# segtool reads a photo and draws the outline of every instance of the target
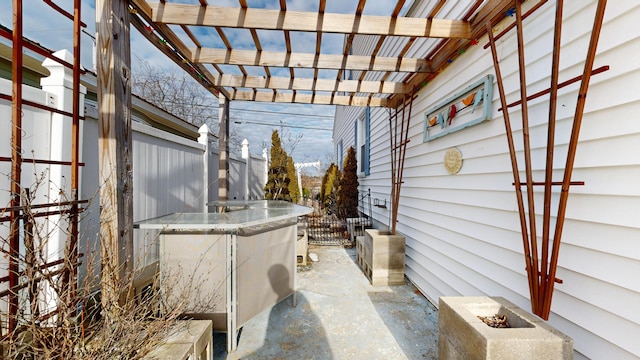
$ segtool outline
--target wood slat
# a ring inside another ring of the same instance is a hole
[[[385,41],[388,36],[381,36],[372,51],[371,56],[377,56],[377,55]],[[397,18],[403,6],[404,6],[405,0],[398,0],[394,9],[391,15],[392,18]],[[361,72],[359,79],[363,80],[366,75],[366,72]],[[386,80],[390,75],[390,73],[386,73],[381,80]],[[415,37],[411,37],[408,43],[412,44],[415,40]],[[403,54],[399,56],[404,56]]]
[[[344,44],[343,55],[343,63],[346,62],[347,57],[351,51],[351,48],[355,34],[349,34],[346,39]],[[360,0],[356,9],[355,15],[359,17],[362,13],[366,0]],[[339,80],[342,78],[344,69],[340,69],[337,74],[336,79]],[[372,56],[376,56],[373,53]],[[365,73],[367,72],[362,72]]]
[[[288,31],[285,31],[284,34],[286,50],[288,54],[291,54],[292,52],[290,37],[290,35]],[[293,78],[295,77],[295,73],[293,68],[289,68],[291,78]]]
[[[434,18],[437,14],[442,8],[446,2],[446,0],[440,0],[432,9],[427,18]]]
[[[143,12],[141,13],[145,15],[145,17],[150,18],[152,13],[152,9],[146,1],[147,0],[130,0],[131,3],[138,12]]]
[[[314,79],[310,78],[267,77],[257,76],[247,76],[223,74],[214,85],[218,86],[231,87],[257,88],[274,89],[307,90],[314,90],[313,85]],[[402,83],[394,82],[347,80],[338,81],[327,79],[315,79],[315,90],[320,91],[354,92],[367,93],[403,94],[410,92],[410,87]]]
[[[224,44],[225,46],[228,50],[232,50],[233,48],[225,33],[223,29],[219,27],[216,27],[215,29],[219,36],[221,40]],[[242,74],[246,76],[248,74],[247,73],[243,66],[238,66],[238,67]],[[219,70],[218,66],[215,68]]]
[[[410,58],[396,58],[349,55],[343,65],[343,55],[322,54],[318,56],[308,53],[297,53],[275,52],[248,50],[233,50],[209,48],[191,48],[188,54],[189,59],[198,63],[230,64],[234,65],[290,67],[305,68],[340,69],[409,72],[429,73],[430,69],[429,63],[424,59]]]
[[[288,53],[292,53],[290,38],[290,34],[288,30],[284,30],[286,31],[283,31],[285,40],[285,46]],[[286,12],[286,1],[284,0],[280,0],[280,4],[281,12]],[[250,29],[250,30],[255,32],[255,29]]]
[[[315,54],[318,55],[321,53],[322,36],[322,32],[318,32],[316,35],[316,41]],[[323,0],[321,0],[319,4],[318,14],[319,14],[320,21],[323,21],[324,11],[327,3]],[[318,79],[319,71],[318,69],[314,69],[314,81],[312,86],[312,90],[316,91],[316,80]],[[293,70],[291,70],[291,77],[294,78]],[[288,32],[285,32],[285,35],[288,35]]]
[[[314,94],[299,94],[271,92],[234,91],[230,100],[244,101],[265,102],[288,103],[316,104],[325,105],[363,106],[380,107],[387,106],[387,100],[382,98],[355,97],[343,96],[320,95]]]
[[[254,29],[317,32],[351,34],[404,36],[447,38],[471,38],[471,27],[468,21],[442,19],[432,19],[401,17],[396,18],[381,16],[359,16],[347,14],[324,13],[321,22],[318,12],[285,11],[247,8],[235,8],[166,3],[149,4],[152,10],[152,18],[154,22],[171,24]]]
[[[182,25],[181,27],[182,29],[188,37],[189,37],[196,47],[202,47],[201,43],[199,41],[186,25]]]
[[[256,30],[254,29],[249,29],[255,45],[257,51],[262,51],[262,47]],[[248,6],[246,2],[246,0],[239,0],[240,6],[244,9],[248,8]],[[272,76],[268,67],[264,67],[264,70],[267,76]],[[247,75],[247,74],[244,68],[240,67],[241,72],[245,75]],[[289,44],[287,40],[287,45],[289,49],[290,45]],[[226,47],[230,49],[230,45]],[[287,34],[286,33],[285,38]]]

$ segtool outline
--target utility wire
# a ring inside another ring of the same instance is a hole
[[[241,108],[230,108],[230,111],[252,112],[255,113],[262,113],[278,115],[290,115],[302,117],[316,117],[329,119],[333,119],[335,117],[332,115],[323,115],[313,114],[297,113],[276,111],[262,110],[251,109]],[[217,106],[212,105],[196,104],[190,104],[189,107],[194,107],[213,108],[217,113]],[[173,101],[163,100],[164,103],[176,105],[174,104],[182,104],[179,102]]]
[[[282,112],[278,111],[258,110],[248,109],[234,108],[229,109],[231,110],[253,112],[261,113],[278,114],[287,115],[291,115],[305,117],[318,117],[332,119],[335,117],[331,115],[324,115],[310,114],[298,113]]]
[[[245,121],[234,121],[234,123],[239,124],[249,124],[264,125],[278,127],[282,127],[297,128],[315,130],[329,131],[333,131],[333,129],[317,127],[307,126],[292,125],[288,125],[283,123],[278,124],[272,123],[261,122]]]

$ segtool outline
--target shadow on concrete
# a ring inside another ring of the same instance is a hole
[[[309,302],[304,295],[298,293],[293,296],[289,296],[272,308],[268,313],[268,320],[262,321],[251,321],[244,326],[247,327],[252,326],[251,331],[246,331],[243,337],[242,328],[239,334],[238,349],[230,354],[226,354],[226,334],[214,334],[214,359],[310,359],[329,360],[334,358],[324,329],[320,320],[313,311]],[[273,290],[280,298],[284,295],[292,293],[288,286],[283,287],[282,284],[288,284],[289,272],[282,264],[276,264],[271,267],[268,272],[269,279]],[[266,328],[258,329],[261,324],[266,324]],[[257,317],[267,316],[265,311]],[[296,295],[296,307],[292,305]]]
[[[382,286],[380,291],[368,292],[370,300],[378,314],[404,353],[407,359],[437,359],[437,349],[438,329],[437,325],[438,313],[436,308],[405,278],[406,284],[401,286]]]

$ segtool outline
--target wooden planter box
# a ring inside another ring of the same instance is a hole
[[[404,285],[405,254],[405,238],[401,235],[390,235],[388,231],[383,231],[375,229],[365,229],[365,236],[356,237],[357,261],[358,264],[373,286],[384,285]]]
[[[573,359],[573,340],[567,336],[550,326],[543,320],[521,309],[512,303],[501,297],[441,297],[439,301],[438,324],[439,322],[438,356],[439,360],[454,359],[491,359],[496,360],[509,359],[530,360],[539,359]],[[511,328],[493,328],[484,323],[478,316],[490,317],[496,315],[506,315]]]

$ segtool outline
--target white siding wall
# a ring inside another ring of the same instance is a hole
[[[640,245],[640,120],[640,32],[635,30],[640,16],[640,3],[618,1],[609,3],[594,68],[608,64],[612,69],[592,78],[576,159],[573,180],[585,181],[586,185],[571,188],[557,276],[565,281],[556,285],[549,323],[575,339],[576,358],[611,359],[640,358]],[[490,51],[481,47],[487,42],[484,37],[421,91],[414,105],[397,228],[407,239],[407,275],[435,305],[440,296],[471,295],[503,296],[529,311],[530,305],[513,181],[498,94],[494,85],[493,120],[423,144],[423,116],[428,109],[483,76],[494,73]],[[554,6],[551,1],[525,21],[526,63],[530,94],[548,87]],[[585,57],[596,1],[566,2],[560,81],[579,75]],[[385,110],[371,111],[371,175],[360,179],[361,188],[371,188],[373,198],[388,198],[390,190],[388,120]],[[554,180],[561,180],[578,88],[576,84],[562,89],[559,96]],[[540,182],[544,177],[547,107],[549,102],[543,97],[529,103],[534,178]],[[497,43],[509,103],[518,99],[517,48],[513,31]],[[462,169],[458,175],[449,175],[443,165],[443,154],[450,147],[459,148],[464,160]],[[522,164],[521,110],[516,107],[511,112],[519,158]],[[352,120],[339,117],[349,111],[339,110],[335,134],[339,136],[353,127]],[[542,196],[540,187],[536,200],[538,234],[541,226]],[[374,207],[374,216],[382,223],[388,222],[388,212]],[[560,189],[556,189],[552,207],[557,206]],[[426,43],[418,55],[424,56],[428,52]]]
[[[352,146],[356,147],[355,140],[355,130],[354,123],[360,118],[366,109],[363,107],[344,107],[338,106],[336,109],[336,118],[342,118],[346,121],[334,130],[334,139],[341,139],[343,142],[343,158],[338,160],[337,148],[338,140],[334,141],[334,154],[333,158],[336,164],[340,163],[340,167],[346,156],[348,148]]]

